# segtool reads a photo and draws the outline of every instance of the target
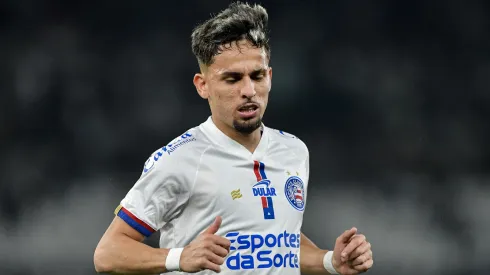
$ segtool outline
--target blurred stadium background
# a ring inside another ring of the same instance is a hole
[[[271,100],[264,122],[269,126],[296,134],[309,145],[311,156],[311,179],[303,229],[320,247],[331,248],[337,235],[354,225],[372,242],[376,261],[371,274],[488,274],[490,263],[487,252],[490,239],[490,7],[489,1],[281,1],[262,1],[270,14],[273,78]],[[207,104],[198,97],[191,80],[198,67],[190,49],[190,33],[195,25],[227,6],[230,1],[64,1],[2,0],[0,7],[0,274],[94,274],[92,259],[94,248],[113,216],[113,209],[138,177],[149,154],[189,128],[201,123],[209,114]],[[156,237],[147,241],[155,246]]]

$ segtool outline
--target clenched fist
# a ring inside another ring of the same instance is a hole
[[[184,272],[193,273],[205,270],[211,270],[217,272],[221,271],[220,267],[224,262],[225,257],[228,255],[231,244],[229,240],[223,237],[215,235],[221,225],[222,220],[221,217],[217,217],[213,223],[191,243],[183,249],[180,259],[180,269]]]
[[[373,257],[371,248],[371,244],[367,241],[365,236],[361,234],[357,234],[357,228],[353,228],[346,231],[337,238],[333,254],[332,263],[337,272],[343,275],[355,275],[368,270],[373,266]]]

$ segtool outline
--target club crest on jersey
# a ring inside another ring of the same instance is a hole
[[[257,179],[257,183],[253,185],[252,189],[254,197],[260,197],[264,215],[264,219],[275,219],[274,209],[273,204],[272,196],[277,196],[275,188],[270,187],[270,180],[268,180],[265,171],[265,166],[263,162],[254,161],[254,173]]]
[[[287,180],[285,184],[285,194],[287,199],[290,203],[296,210],[303,211],[305,206],[304,191],[304,185],[302,179],[297,176],[292,176],[287,179]]]

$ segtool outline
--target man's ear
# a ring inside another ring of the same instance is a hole
[[[272,85],[272,67],[269,67],[267,70],[267,76],[269,79],[269,84],[268,82],[269,87],[268,87],[270,92]]]
[[[207,83],[205,79],[205,77],[203,73],[196,73],[193,79],[193,82],[199,95],[204,99],[208,99],[209,97],[208,89],[207,88]]]

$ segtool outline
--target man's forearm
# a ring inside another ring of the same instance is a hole
[[[309,239],[303,234],[301,234],[300,253],[300,263],[301,273],[314,275],[317,274],[329,274],[324,267],[323,263],[323,259],[328,250],[323,250],[319,248]]]
[[[120,236],[117,240],[113,239],[110,243],[108,242],[99,244],[94,255],[94,262],[97,273],[122,274],[158,274],[166,272],[165,263],[168,252],[168,249],[162,249],[154,248],[125,236]]]

